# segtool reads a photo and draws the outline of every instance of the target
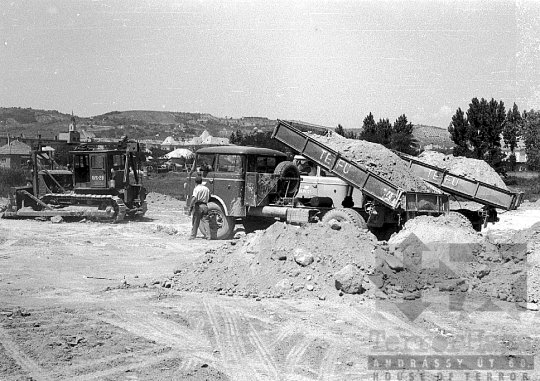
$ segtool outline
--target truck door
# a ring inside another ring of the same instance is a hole
[[[186,200],[190,200],[194,189],[196,185],[195,183],[195,179],[199,174],[203,179],[203,185],[209,188],[211,194],[215,193],[214,192],[214,170],[216,158],[216,154],[197,154],[196,158],[193,164],[193,167],[185,183],[185,194]]]
[[[314,172],[316,170],[314,164],[310,161],[301,156],[297,155],[292,162],[299,168],[301,179],[301,183],[296,197],[300,198],[310,199],[318,196],[318,178]]]
[[[105,171],[106,171],[105,164],[105,156],[102,154],[90,154],[90,188],[107,188],[107,177]]]
[[[245,181],[244,177],[245,159],[245,155],[231,154],[220,154],[217,158],[217,164],[215,168],[213,183],[214,188],[212,193],[221,198],[225,205],[229,216],[242,216],[245,214],[244,201],[244,195]]]
[[[209,188],[211,194],[214,194],[214,179],[217,155],[215,154],[202,154],[197,156],[197,159],[195,163],[196,168],[193,174],[193,182],[198,173],[203,177],[203,185]],[[195,183],[192,188],[192,190],[195,186]]]

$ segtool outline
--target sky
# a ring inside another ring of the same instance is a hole
[[[508,109],[515,102],[520,109],[540,108],[540,41],[536,19],[540,14],[540,2],[532,0],[446,1],[381,0],[377,1],[347,0],[271,1],[195,0],[39,0],[18,1],[0,0],[0,107],[29,107],[92,116],[115,110],[147,110],[209,113],[219,117],[263,116],[273,119],[293,119],[328,126],[361,127],[364,117],[371,112],[376,119],[389,118],[391,122],[404,113],[411,123],[447,127],[458,107],[466,110],[473,97],[502,100]]]

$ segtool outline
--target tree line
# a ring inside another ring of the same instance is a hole
[[[515,152],[519,142],[523,141],[527,158],[527,164],[533,169],[540,168],[540,112],[533,110],[520,112],[516,104],[506,112],[505,107],[502,101],[473,98],[466,112],[458,108],[452,118],[448,130],[455,145],[453,151],[454,156],[463,156],[483,160],[499,172],[504,172],[508,162],[509,168],[513,170],[516,160]],[[509,148],[510,154],[507,158],[502,149],[503,142],[505,148]]]
[[[474,97],[465,113],[460,107],[452,117],[448,127],[451,138],[454,144],[453,155],[484,160],[500,173],[504,173],[506,168],[513,169],[516,161],[515,151],[519,142],[523,141],[529,167],[533,169],[540,169],[540,111],[533,110],[520,112],[515,102],[512,108],[506,111],[503,101],[480,99]],[[358,139],[380,144],[390,149],[417,156],[420,152],[418,143],[413,135],[414,125],[409,122],[405,114],[398,117],[392,124],[388,118],[381,118],[376,122],[371,112],[363,120],[361,132],[347,130],[339,123],[334,132],[347,138]],[[276,149],[284,152],[288,151],[287,147],[275,140],[271,139],[271,132],[256,131],[246,134],[239,130],[231,134],[230,140],[231,144],[249,145]],[[502,149],[504,144],[504,148],[509,148],[511,154],[507,157]]]
[[[404,153],[414,155],[418,154],[418,150],[416,144],[413,134],[414,125],[409,122],[405,114],[398,117],[392,125],[388,118],[384,119],[382,118],[376,123],[371,111],[363,120],[362,130],[358,133],[350,130],[346,130],[339,124],[335,131],[338,134],[350,139],[358,139],[380,144],[390,149],[396,150]]]

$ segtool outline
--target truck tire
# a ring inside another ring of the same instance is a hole
[[[211,238],[219,240],[231,238],[235,227],[235,221],[234,217],[227,216],[220,205],[214,202],[208,202],[208,212],[210,231]]]
[[[277,165],[273,173],[279,177],[277,189],[279,196],[284,197],[294,197],[298,190],[300,185],[300,173],[298,168],[295,164],[290,161],[283,161]]]
[[[455,211],[449,211],[447,215],[448,218],[463,222],[467,227],[473,228],[473,225],[471,221],[463,214],[459,212]]]
[[[322,223],[326,224],[333,219],[342,222],[347,222],[352,223],[356,227],[360,229],[367,229],[367,225],[365,221],[361,215],[353,209],[345,208],[338,208],[328,211],[322,218]]]

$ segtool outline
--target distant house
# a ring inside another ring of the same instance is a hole
[[[455,145],[451,138],[449,131],[446,129],[432,126],[420,125],[414,125],[413,131],[412,135],[416,143],[416,149],[429,150],[448,151],[452,150]]]
[[[242,117],[239,122],[241,126],[247,127],[251,127],[265,125],[270,123],[269,119],[265,117]]]
[[[517,171],[521,172],[522,171],[528,171],[529,169],[527,162],[527,157],[525,149],[525,144],[521,139],[517,144],[516,148],[514,149],[514,153],[516,161],[513,168],[508,167],[507,170]],[[511,156],[510,148],[504,146],[503,140],[501,136],[501,142],[503,146],[502,149],[503,153],[505,154],[507,159]]]
[[[80,142],[92,142],[96,137],[94,133],[83,130],[81,130],[79,131],[80,135]]]
[[[229,138],[219,137],[208,136],[207,138],[202,141],[202,144],[207,145],[229,145]]]
[[[165,150],[172,150],[176,148],[182,144],[178,142],[171,136],[168,136],[161,144],[161,148]]]
[[[28,145],[17,140],[15,140],[1,147],[0,148],[0,167],[13,169],[18,168],[25,166],[27,162],[31,157],[31,147]]]

